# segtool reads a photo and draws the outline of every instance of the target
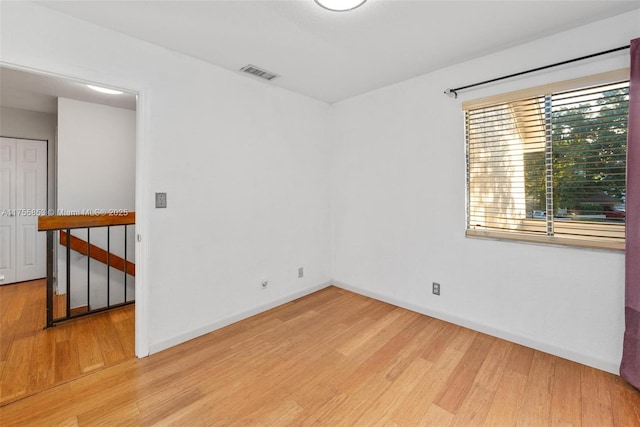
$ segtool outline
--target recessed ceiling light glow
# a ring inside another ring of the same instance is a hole
[[[332,11],[342,12],[345,11],[350,11],[359,7],[364,4],[368,0],[314,0],[317,4],[326,9]]]
[[[124,92],[111,89],[101,87],[87,84],[87,87],[91,88],[91,89],[102,93],[116,95],[121,94]]]

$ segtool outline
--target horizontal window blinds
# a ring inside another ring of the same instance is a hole
[[[465,114],[467,158],[467,230],[538,236],[547,236],[556,240],[566,239],[589,246],[588,242],[598,242],[596,246],[619,248],[624,246],[626,139],[628,100],[628,82],[618,82],[560,92],[548,93],[466,109]]]

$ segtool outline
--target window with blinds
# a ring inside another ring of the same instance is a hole
[[[616,249],[624,249],[625,227],[626,155],[628,108],[628,81],[618,81],[562,90],[541,90],[537,95],[528,90],[526,98],[509,97],[464,105],[465,114],[467,157],[467,235],[504,238]]]

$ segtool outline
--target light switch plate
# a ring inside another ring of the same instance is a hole
[[[162,192],[162,193],[155,192],[155,207],[158,208],[166,208],[167,206],[167,193]]]

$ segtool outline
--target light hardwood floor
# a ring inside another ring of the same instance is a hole
[[[143,359],[129,360],[0,408],[0,422],[3,426],[24,425],[230,425],[281,426],[285,425],[358,426],[385,425],[469,426],[474,425],[509,426],[521,425],[640,426],[640,394],[616,376],[332,287]]]
[[[134,305],[59,324],[47,330],[43,329],[46,323],[46,284],[45,279],[17,284],[0,286],[0,406],[86,374],[134,358]],[[64,298],[59,298],[56,309],[60,310],[65,308]]]

